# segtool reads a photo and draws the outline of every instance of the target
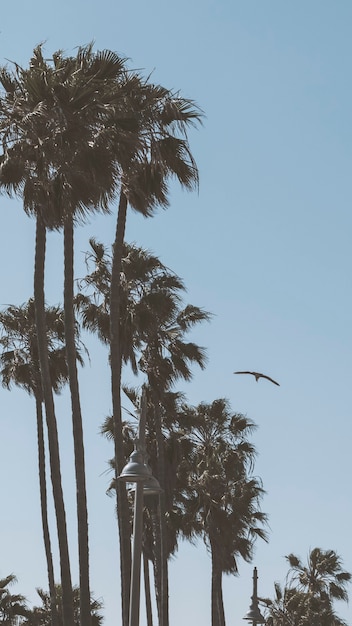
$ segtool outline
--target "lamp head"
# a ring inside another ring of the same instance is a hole
[[[246,615],[242,618],[253,623],[259,624],[263,624],[265,623],[265,619],[261,613],[257,604],[252,602],[252,603]]]
[[[144,455],[140,451],[135,449],[130,456],[128,461],[124,467],[118,479],[127,482],[135,483],[136,482],[144,482],[151,477],[151,472],[147,465],[144,462]]]
[[[143,493],[144,497],[156,495],[159,495],[162,491],[159,482],[154,476],[150,475],[150,477],[146,479],[144,483],[143,484]],[[134,485],[129,491],[131,493],[135,492],[136,487]]]

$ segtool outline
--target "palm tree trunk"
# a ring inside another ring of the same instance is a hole
[[[222,586],[222,572],[217,561],[216,550],[216,545],[210,540],[211,550],[212,570],[211,593],[211,606],[212,626],[225,626],[225,619],[223,603]]]
[[[212,585],[211,596],[212,600],[211,605],[212,626],[221,626],[220,614],[219,607],[219,596],[218,592],[219,586],[219,572],[213,569],[212,574]]]
[[[225,621],[224,603],[223,601],[222,580],[222,573],[220,572],[218,583],[218,608],[219,618],[221,626],[226,626]]]
[[[51,479],[53,492],[59,547],[62,594],[63,626],[70,626],[74,623],[72,586],[68,544],[66,518],[62,486],[58,436],[48,357],[46,329],[44,289],[44,272],[46,241],[46,229],[39,213],[37,219],[34,281],[34,289],[35,311],[38,346],[38,352],[48,433]]]
[[[131,533],[127,495],[125,483],[117,479],[122,470],[126,460],[123,452],[122,439],[121,396],[121,381],[122,359],[120,328],[120,277],[123,247],[127,210],[127,198],[121,190],[115,238],[113,246],[113,254],[111,276],[110,315],[110,354],[113,419],[115,454],[115,470],[118,524],[119,528],[121,586],[122,604],[122,618],[123,626],[128,626],[131,567],[131,547],[130,543]]]
[[[160,622],[161,626],[168,626],[169,622],[169,609],[168,586],[168,559],[166,543],[166,513],[165,490],[165,465],[164,442],[161,420],[160,406],[157,393],[153,392],[153,399],[157,448],[157,456],[158,478],[161,489],[159,500],[159,531],[160,553]]]
[[[64,225],[64,248],[65,270],[64,293],[64,308],[66,353],[68,369],[71,400],[74,449],[76,481],[77,516],[78,524],[79,573],[80,579],[80,626],[89,626],[91,622],[89,572],[89,554],[88,521],[84,449],[82,415],[80,403],[77,364],[75,329],[74,302],[74,245],[73,222],[72,216],[67,216]]]
[[[52,553],[50,535],[48,521],[47,496],[45,462],[45,451],[43,423],[42,402],[41,398],[36,391],[36,409],[38,456],[38,467],[40,490],[40,496],[41,512],[43,535],[47,566],[49,591],[50,595],[51,618],[52,626],[59,626],[56,602],[56,593]]]

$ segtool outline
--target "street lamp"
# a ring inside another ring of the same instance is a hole
[[[135,483],[133,535],[131,576],[130,595],[129,620],[129,626],[139,626],[140,596],[140,578],[142,546],[143,524],[143,493],[145,488],[147,492],[155,494],[161,491],[159,483],[152,475],[151,469],[145,462],[145,435],[146,413],[146,394],[143,387],[141,405],[138,434],[134,449],[122,471],[117,479],[129,483]]]
[[[265,619],[262,615],[259,609],[258,597],[257,592],[257,582],[258,578],[257,573],[257,568],[255,567],[253,571],[253,590],[252,601],[249,610],[243,618],[244,619],[252,622],[252,626],[256,626],[258,624],[265,624]]]

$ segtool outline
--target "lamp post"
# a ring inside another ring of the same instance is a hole
[[[139,626],[140,596],[140,578],[143,528],[143,492],[145,486],[147,491],[157,493],[161,490],[157,480],[153,477],[150,469],[145,462],[145,435],[146,413],[146,395],[144,387],[142,393],[138,435],[135,445],[135,449],[132,453],[127,463],[124,467],[118,479],[130,483],[135,483],[133,535],[131,576],[130,595],[129,620],[129,626]]]
[[[257,582],[258,578],[256,566],[253,571],[253,588],[252,601],[249,610],[243,618],[244,619],[252,622],[252,626],[256,626],[258,624],[265,624],[265,619],[262,615],[259,609],[258,597],[257,592]]]

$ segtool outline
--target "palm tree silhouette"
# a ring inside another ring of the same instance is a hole
[[[188,458],[184,461],[187,484],[184,494],[184,522],[186,531],[189,537],[201,536],[211,555],[212,571],[211,611],[212,617],[212,626],[224,626],[225,622],[222,591],[222,573],[238,574],[238,557],[250,562],[252,557],[254,541],[258,537],[267,540],[263,525],[266,521],[266,515],[260,511],[260,502],[264,492],[260,480],[251,475],[255,456],[255,447],[248,441],[248,437],[255,427],[254,423],[241,414],[233,413],[227,399],[218,399],[210,403],[202,403],[195,407],[184,407],[185,417],[190,425],[188,435],[193,445],[193,449]]]

